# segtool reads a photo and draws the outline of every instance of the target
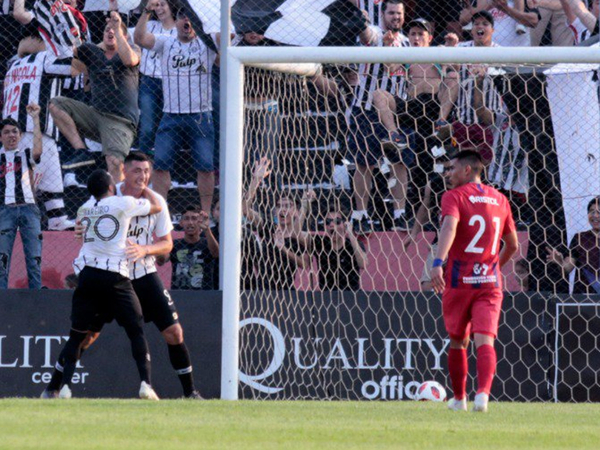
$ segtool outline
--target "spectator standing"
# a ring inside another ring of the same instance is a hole
[[[209,214],[211,206],[214,188],[214,131],[212,117],[212,105],[211,72],[218,54],[195,33],[190,21],[183,10],[179,10],[176,15],[177,36],[155,35],[148,31],[147,23],[156,6],[152,2],[144,11],[136,27],[134,35],[135,42],[143,48],[154,51],[161,56],[161,64],[164,102],[163,115],[156,135],[155,146],[153,188],[166,199],[171,185],[171,174],[176,152],[183,148],[191,148],[194,166],[197,172],[197,182],[202,210]]]
[[[74,49],[73,66],[76,73],[87,71],[90,79],[92,100],[90,105],[65,97],[56,97],[50,101],[50,111],[55,123],[76,152],[73,159],[62,163],[63,169],[72,169],[95,164],[95,160],[87,148],[83,139],[88,138],[102,144],[102,149],[109,172],[115,181],[120,181],[123,177],[123,162],[130,150],[134,139],[139,118],[138,97],[140,50],[137,46],[129,45],[127,29],[117,12],[112,11],[104,31],[103,41],[99,45],[87,43]]]
[[[493,129],[496,114],[504,114],[504,106],[501,95],[495,85],[490,73],[493,69],[485,66],[465,64],[455,67],[459,77],[446,78],[444,87],[446,91],[441,102],[440,119],[437,123],[438,129],[438,136],[444,141],[450,134],[456,140],[461,150],[476,149],[488,164],[492,157]],[[490,12],[484,10],[473,13],[472,20],[473,26],[471,32],[473,40],[459,44],[459,47],[495,47],[499,46],[493,41],[494,25],[494,19]],[[456,105],[457,120],[450,125],[447,120]]]
[[[35,198],[31,181],[33,169],[40,159],[43,150],[42,141],[42,135],[39,116],[41,108],[35,104],[29,104],[26,111],[32,118],[34,124],[33,131],[34,138],[32,147],[24,147],[21,143],[22,133],[17,122],[11,118],[4,119],[0,124],[0,138],[2,145],[0,149],[0,194],[3,198],[0,207],[0,289],[7,289],[13,248],[17,231],[20,231],[25,257],[29,289],[41,289],[41,261],[42,251],[41,216],[40,211],[35,202]]]
[[[44,151],[34,173],[34,187],[39,193],[47,214],[49,230],[60,231],[74,227],[74,222],[69,220],[65,210],[64,189],[57,142],[58,138],[58,131],[48,111],[48,103],[52,97],[61,95],[65,82],[71,79],[71,63],[69,59],[58,59],[51,51],[46,51],[44,43],[36,33],[23,39],[20,43],[18,57],[10,67],[5,78],[3,91],[4,103],[2,118],[11,117],[16,120],[23,131],[22,144],[26,147],[33,145],[34,120],[26,113],[27,105],[33,103],[41,105],[40,122],[43,135],[42,140]]]
[[[555,249],[547,247],[547,261],[553,263],[559,264],[566,275],[577,268],[573,293],[576,294],[600,294],[600,196],[589,202],[587,207],[588,219],[591,229],[587,231],[575,234],[570,243],[568,256],[565,256]]]
[[[531,30],[531,46],[549,45],[556,46],[572,46],[574,42],[573,34],[568,25],[567,21],[567,17],[562,7],[560,0],[527,0],[527,5],[531,8],[537,8],[540,16],[539,20],[535,28]],[[544,37],[548,28],[550,28],[550,42],[546,44]]]
[[[184,237],[174,241],[169,257],[172,266],[171,289],[188,290],[192,289],[201,290],[213,290],[214,276],[213,272],[215,268],[214,260],[219,258],[219,245],[215,238],[209,225],[209,217],[205,212],[191,206],[186,208],[180,220],[184,233]],[[164,265],[167,261],[167,257],[162,255],[157,258],[158,265]]]
[[[162,116],[163,104],[163,88],[161,74],[161,54],[144,48],[141,53],[139,102],[140,110],[139,141],[139,147],[142,152],[150,155],[154,154],[154,139]],[[174,0],[151,0],[149,5],[154,5],[153,14],[157,20],[149,20],[147,24],[147,32],[157,35],[175,36],[177,32],[175,25],[175,5]]]
[[[384,64],[361,64],[359,68],[359,84],[356,90],[356,96],[351,107],[351,119],[354,131],[349,137],[349,150],[356,162],[356,170],[354,176],[354,210],[351,217],[356,232],[361,234],[370,232],[372,228],[368,208],[374,168],[384,156],[380,137],[387,138],[385,129],[379,123],[379,119],[373,104],[373,93],[378,89],[382,89],[401,98],[405,98],[405,73],[403,69],[396,71]],[[359,35],[362,45],[375,46],[404,47],[409,45],[408,38],[401,32],[404,22],[404,3],[399,0],[389,0],[383,3],[383,28],[370,25]],[[394,201],[394,214],[399,226],[405,222],[406,191],[408,180],[407,166],[413,162],[413,156],[408,147],[406,136],[401,133],[395,133],[389,139],[396,144],[393,152],[385,152],[391,164],[393,176],[396,182],[392,190]]]

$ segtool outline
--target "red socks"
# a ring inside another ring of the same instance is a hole
[[[464,398],[466,393],[466,385],[468,370],[467,352],[466,349],[458,349],[450,348],[448,354],[448,368],[452,385],[454,396],[455,399],[460,400]],[[478,360],[478,373],[479,371],[479,358]]]
[[[495,372],[497,360],[496,352],[493,346],[489,345],[481,345],[477,350],[477,374],[478,388],[477,393],[483,393],[490,394],[492,384]]]

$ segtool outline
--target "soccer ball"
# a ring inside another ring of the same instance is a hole
[[[439,383],[435,381],[426,381],[421,384],[417,390],[416,394],[415,399],[419,401],[427,401],[442,402],[447,399],[447,394],[445,388]]]

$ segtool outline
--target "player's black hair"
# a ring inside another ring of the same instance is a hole
[[[388,5],[401,5],[405,6],[403,0],[384,0],[383,4],[382,5],[382,11],[384,14],[386,10]]]
[[[89,193],[97,199],[97,200],[104,196],[109,190],[110,186],[113,184],[113,180],[110,174],[106,171],[102,169],[97,169],[92,173],[88,179],[87,186]]]
[[[8,117],[0,122],[0,133],[4,128],[6,126],[12,126],[16,127],[19,131],[22,134],[22,130],[17,121],[10,117]]]
[[[599,196],[597,197],[596,197],[589,202],[587,206],[587,211],[588,213],[592,210],[590,209],[595,206],[600,207],[600,196]]]
[[[143,162],[147,162],[151,165],[152,165],[152,161],[149,156],[141,152],[137,151],[135,152],[131,152],[125,157],[124,162],[126,164],[134,161]]]
[[[479,153],[475,151],[471,150],[464,150],[466,151],[461,151],[456,154],[453,159],[471,167],[472,170],[475,175],[479,176],[483,173],[484,167],[483,159]]]

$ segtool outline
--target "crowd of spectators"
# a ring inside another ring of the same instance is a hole
[[[5,81],[2,102],[2,216],[0,236],[0,288],[6,288],[15,231],[20,229],[26,256],[29,288],[41,288],[41,215],[35,197],[43,200],[48,230],[65,230],[74,226],[65,213],[63,194],[66,180],[84,182],[89,170],[103,164],[117,182],[123,178],[123,161],[130,151],[140,151],[153,158],[152,188],[168,200],[173,178],[190,173],[199,195],[185,204],[169,201],[170,210],[178,215],[183,238],[176,240],[172,253],[158,258],[159,264],[171,263],[173,289],[218,289],[219,203],[214,191],[218,181],[218,121],[218,99],[219,34],[210,35],[194,28],[186,10],[175,0],[146,0],[120,3],[116,0],[6,0],[0,12],[0,72]],[[507,128],[516,136],[521,132],[505,104],[501,70],[479,65],[399,64],[326,65],[318,75],[303,77],[247,67],[245,95],[245,189],[243,207],[246,225],[242,245],[245,289],[295,289],[297,269],[317,267],[320,289],[357,290],[368,260],[368,234],[374,231],[405,231],[404,248],[410,247],[427,228],[436,230],[440,195],[445,191],[444,166],[454,152],[475,148],[491,167]],[[346,0],[364,11],[365,21],[355,45],[397,47],[461,46],[466,47],[573,45],[598,34],[599,0],[470,0],[420,2],[396,0]],[[572,242],[570,257],[549,248],[547,262],[561,265],[566,272],[590,263],[582,252],[594,239]],[[283,44],[266,38],[264,26],[258,20],[255,27],[238,31],[231,44],[239,46],[278,46]],[[590,221],[594,231],[598,221],[597,205],[591,206]],[[429,287],[427,262],[421,280],[423,290]],[[18,172],[8,168],[15,157],[22,161]],[[518,268],[527,271],[527,261],[521,260]],[[300,196],[290,187],[303,188]],[[315,188],[338,187],[326,192]],[[183,153],[185,165],[177,166]]]

